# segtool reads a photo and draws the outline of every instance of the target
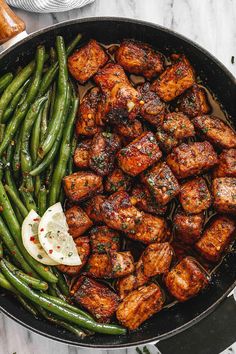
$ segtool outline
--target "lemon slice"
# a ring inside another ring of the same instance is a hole
[[[71,235],[69,234],[68,229],[67,221],[62,208],[61,203],[57,203],[50,207],[49,207],[42,217],[39,226],[39,240],[46,253],[56,262],[62,264],[71,266],[80,265],[81,263],[80,257],[79,257],[75,243]]]
[[[30,255],[35,259],[41,263],[47,265],[54,265],[58,264],[58,263],[51,259],[44,250],[39,241],[38,236],[38,228],[40,220],[40,216],[33,210],[32,209],[24,220],[22,226],[22,241],[25,248]]]

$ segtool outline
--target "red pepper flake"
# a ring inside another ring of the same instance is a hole
[[[35,218],[35,219],[32,220],[34,221],[39,221],[39,218]]]
[[[15,255],[17,253],[14,251],[12,251],[12,254]]]
[[[41,228],[40,231],[43,232],[44,230],[44,228]]]
[[[33,236],[31,236],[30,239],[30,241],[34,242],[35,241],[35,237]]]
[[[49,250],[49,254],[52,254],[53,252],[53,250]]]
[[[58,246],[57,245],[57,249],[60,249],[62,247]]]

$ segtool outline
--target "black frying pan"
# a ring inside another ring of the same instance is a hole
[[[189,40],[169,30],[150,23],[128,19],[114,18],[88,18],[86,19],[68,21],[34,33],[0,55],[0,75],[7,70],[14,71],[18,65],[28,63],[32,58],[38,44],[43,43],[49,48],[55,41],[55,36],[61,34],[68,43],[80,31],[83,35],[83,43],[92,38],[106,44],[116,43],[125,38],[132,38],[149,43],[155,48],[168,55],[173,52],[182,52],[186,54],[207,87],[214,92],[231,119],[236,122],[236,80],[222,64],[205,50]],[[24,310],[14,299],[4,294],[0,298],[0,306],[3,312],[27,328],[45,336],[59,341],[84,347],[105,348],[119,348],[133,346],[168,338],[195,324],[213,311],[226,297],[236,284],[236,253],[232,250],[224,259],[214,276],[210,285],[205,292],[185,303],[180,303],[155,315],[137,330],[129,333],[125,336],[119,336],[97,335],[83,339],[77,338],[68,332],[62,330],[47,322],[35,318]]]

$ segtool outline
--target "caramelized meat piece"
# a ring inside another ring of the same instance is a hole
[[[71,293],[76,302],[88,311],[100,322],[109,322],[111,318],[117,310],[119,303],[119,298],[116,293],[112,291],[109,287],[94,280],[88,277],[82,276],[77,281],[73,286]]]
[[[177,178],[184,178],[198,174],[199,174],[211,168],[218,163],[218,159],[217,155],[212,146],[209,142],[206,141],[202,142],[193,142],[187,144],[183,143],[177,147],[175,147],[172,151],[167,157],[167,163],[170,167]]]
[[[116,59],[119,64],[127,71],[134,74],[141,75],[147,78],[147,79],[151,79],[161,73],[164,69],[164,63],[163,56],[159,53],[155,52],[151,46],[147,44],[132,40],[126,40],[121,43],[120,47],[116,50]]]
[[[136,232],[131,232],[127,234],[127,236],[133,239],[141,242],[145,244],[149,244],[157,242],[164,242],[169,236],[169,230],[167,229],[167,225],[165,219],[161,217],[155,216],[151,214],[143,213],[142,216],[142,220],[139,224],[136,229]]]
[[[220,177],[236,177],[236,149],[231,149],[227,150],[224,150],[219,156],[219,164],[214,170],[213,174],[215,178]]]
[[[224,123],[221,119],[214,116],[204,115],[206,116],[199,116],[194,118],[193,121],[194,125],[196,129],[204,138],[208,140],[212,143],[222,148],[235,148],[236,146],[236,134],[230,126]]]
[[[69,228],[69,232],[72,237],[76,238],[81,235],[93,225],[92,221],[90,219],[86,213],[78,206],[74,206],[65,211],[66,220]]]
[[[85,265],[88,259],[90,252],[90,242],[88,237],[84,236],[80,237],[75,240],[77,250],[81,260],[81,265],[75,266],[69,266],[61,264],[62,265],[57,265],[57,267],[62,273],[66,273],[67,274],[70,276],[74,276],[78,274]]]
[[[134,272],[135,269],[133,256],[132,255],[130,251],[122,252],[117,252],[113,251],[109,253],[112,266],[112,278],[118,278],[126,276]]]
[[[143,132],[143,127],[140,121],[137,119],[130,120],[130,119],[122,117],[123,118],[117,121],[118,122],[114,122],[115,131],[120,135],[126,140],[129,142],[140,136]]]
[[[150,131],[143,134],[128,145],[120,150],[117,156],[119,165],[123,171],[132,176],[136,176],[137,175],[146,169],[161,158],[162,154],[159,148],[155,136]]]
[[[112,268],[110,258],[107,254],[97,253],[93,253],[90,257],[86,265],[85,269],[88,275],[93,277],[96,278],[110,278],[112,274]]]
[[[100,90],[96,87],[90,90],[84,97],[79,107],[78,114],[78,118],[76,122],[76,131],[77,135],[92,136],[98,132],[99,132],[101,128],[99,127],[98,123],[101,123],[98,119],[99,113],[99,104],[101,100],[101,94]]]
[[[211,109],[210,105],[208,101],[207,96],[205,89],[196,84],[195,84],[189,89],[179,98],[177,108],[185,114],[192,118],[199,115],[203,115],[209,113]]]
[[[100,194],[99,194],[86,201],[84,205],[84,209],[87,214],[92,221],[99,223],[103,222],[103,214],[101,208],[102,203],[105,201],[106,197]]]
[[[175,214],[173,221],[173,225],[175,226],[175,230],[177,238],[181,241],[187,244],[194,244],[200,237],[203,229],[204,219],[204,214],[202,213],[193,215],[189,215],[183,212],[180,211]]]
[[[95,194],[102,192],[103,188],[102,183],[102,177],[99,176],[91,172],[88,172],[83,171],[79,172],[76,172],[63,178],[64,188],[66,196],[73,201],[78,202],[90,197]]]
[[[88,139],[78,143],[76,150],[75,148],[74,157],[74,163],[76,167],[83,169],[85,169],[89,167],[89,153],[92,141],[89,139]]]
[[[127,117],[133,120],[137,115],[139,108],[139,95],[135,88],[131,85],[123,69],[120,65],[112,63],[108,63],[104,68],[98,71],[94,78],[95,82],[101,89],[105,97],[104,107],[104,113],[108,119],[112,122],[116,121],[117,117]]]
[[[131,330],[138,328],[141,324],[153,315],[162,309],[164,302],[162,291],[159,286],[152,282],[150,285],[140,287],[139,289],[135,290],[128,295],[118,307],[116,314],[118,321],[123,325]]]
[[[179,199],[183,209],[188,213],[191,214],[197,214],[209,208],[211,204],[211,195],[208,189],[207,185],[205,181],[202,177],[198,177],[200,178],[195,178],[186,182],[182,184],[179,196]]]
[[[169,270],[173,255],[173,250],[169,243],[167,242],[163,242],[165,243],[154,243],[148,246],[144,251],[141,257],[143,262],[144,272],[144,274],[148,277],[152,277],[161,274],[167,273]]]
[[[156,214],[157,215],[161,215],[165,213],[167,209],[167,207],[165,206],[159,205],[146,186],[141,184],[139,185],[135,185],[135,186],[132,190],[131,202],[134,205],[139,209],[148,213]]]
[[[127,191],[130,189],[131,183],[131,177],[125,174],[121,169],[117,168],[113,170],[113,171],[109,176],[108,174],[105,184],[105,191],[109,193],[113,193],[119,191]]]
[[[214,205],[215,209],[219,212],[236,214],[236,178],[224,177],[220,178],[217,178],[213,180],[212,186],[214,201]]]
[[[195,74],[193,69],[189,62],[185,56],[179,56],[181,57],[177,60],[163,72],[157,80],[152,83],[151,89],[156,92],[163,101],[168,102],[174,99],[180,95],[186,90],[192,86],[195,82]]]
[[[236,226],[234,221],[228,217],[224,216],[219,216],[207,227],[202,236],[199,240],[195,245],[196,248],[204,258],[208,260],[213,262],[217,262],[220,258],[222,254],[232,239],[234,235]]]
[[[179,240],[174,240],[171,244],[172,247],[174,251],[174,258],[176,261],[180,261],[186,257],[192,255],[192,245],[186,244],[179,242]]]
[[[72,76],[78,81],[82,84],[88,80],[97,72],[100,67],[104,66],[108,59],[107,55],[100,45],[94,40],[92,38],[87,44],[76,51],[68,58],[68,68]]]
[[[158,127],[162,124],[163,121],[166,108],[166,104],[160,99],[156,92],[155,92],[150,89],[150,83],[145,83],[142,85],[137,87],[138,92],[139,92],[141,97],[140,106],[140,115],[147,121],[151,124]]]
[[[90,150],[89,164],[90,168],[100,175],[103,176],[108,175],[112,170],[114,166],[115,153],[119,150],[120,146],[120,140],[117,134],[110,133],[106,132],[102,132],[98,133],[93,137]]]
[[[176,196],[179,194],[180,188],[177,180],[171,170],[165,162],[160,162],[149,170],[144,173],[142,177],[142,182],[146,184],[149,189],[151,193],[155,198],[157,203],[161,205],[165,205]]]
[[[130,198],[128,194],[124,191],[120,191],[113,194],[102,204],[101,209],[102,207],[104,221],[109,227],[126,232],[131,232],[129,231],[135,232],[137,225],[142,221],[142,215],[140,211],[131,204]]]
[[[179,262],[167,275],[165,279],[165,283],[169,291],[178,301],[182,302],[187,300],[194,296],[196,296],[199,292],[205,288],[208,283],[207,275],[199,266],[197,262],[194,258],[190,257],[186,257]]]
[[[106,226],[98,226],[100,227],[95,227],[91,229],[90,234],[90,239],[92,251],[94,253],[107,253],[111,251],[118,251],[120,247],[120,239],[119,234],[118,232],[111,229]]]

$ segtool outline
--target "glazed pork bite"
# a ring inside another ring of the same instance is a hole
[[[205,180],[201,177],[197,178],[195,178],[184,183],[181,187],[179,197],[180,203],[182,207],[185,211],[186,212],[190,214],[197,214],[202,212],[209,208],[211,204],[211,195],[209,191]]]
[[[124,191],[120,191],[113,194],[106,199],[103,203],[101,207],[103,214],[103,220],[109,227],[126,232],[135,232],[136,228],[140,223],[142,219],[142,213],[136,208],[131,204],[130,198],[128,194]]]
[[[103,94],[105,98],[104,105],[104,113],[109,121],[113,122],[117,120],[117,118],[126,117],[133,119],[136,117],[139,109],[139,95],[135,88],[131,84],[128,79],[123,69],[120,65],[112,63],[108,63],[104,68],[98,71],[94,78],[96,84],[100,87]]]
[[[91,145],[92,140],[88,139],[86,140],[80,141],[77,146],[74,153],[74,158],[73,158],[75,166],[78,168],[83,169],[85,169],[89,167],[89,153]]]
[[[97,41],[92,39],[87,44],[76,51],[68,58],[68,68],[72,76],[78,81],[82,84],[89,80],[98,70],[100,68],[105,65],[108,60],[108,56],[103,49],[98,43]]]
[[[224,177],[220,178],[216,178],[213,180],[212,187],[213,194],[214,200],[214,205],[215,209],[219,212],[225,213],[236,214],[236,178]]]
[[[116,168],[108,175],[106,180],[105,183],[105,191],[109,193],[113,193],[122,190],[127,191],[130,189],[131,185],[131,177],[123,172],[120,168]]]
[[[76,172],[63,178],[64,190],[67,197],[71,200],[75,202],[78,202],[90,197],[97,193],[102,192],[103,188],[102,181],[102,177],[99,176],[91,172],[88,172],[82,171],[80,172]]]
[[[236,177],[236,149],[231,149],[227,150],[223,150],[221,154],[219,156],[219,163],[215,168],[213,172],[213,176],[216,178],[221,177]]]
[[[131,120],[126,117],[121,117],[123,118],[119,119],[115,122],[114,123],[114,128],[117,133],[118,134],[122,137],[123,137],[125,141],[129,142],[140,136],[144,131],[142,124],[140,121],[141,120],[135,119]]]
[[[108,226],[97,226],[99,227],[94,227],[91,229],[89,234],[90,236],[91,249],[92,253],[107,253],[111,251],[118,251],[120,247],[120,240],[119,233],[116,231],[107,227]]]
[[[137,75],[141,75],[147,78],[147,79],[151,79],[161,73],[164,69],[164,63],[163,56],[159,53],[158,53],[148,44],[132,40],[124,40],[119,47],[116,52],[116,60],[125,70],[129,72]]]
[[[183,258],[175,267],[174,266],[171,270],[167,275],[165,279],[165,283],[168,290],[178,301],[182,302],[187,300],[196,295],[208,285],[208,279],[206,273],[199,266],[197,262],[194,258],[190,257]]]
[[[69,232],[72,237],[75,238],[79,237],[81,235],[90,228],[93,224],[93,223],[83,209],[76,205],[75,205],[65,211],[66,220],[69,228]]]
[[[179,110],[188,116],[192,118],[197,116],[206,114],[210,112],[211,108],[207,98],[207,95],[205,89],[196,84],[194,84],[191,88],[186,91],[178,100],[177,106]]]
[[[119,299],[118,295],[114,292],[107,286],[96,281],[86,276],[81,276],[76,282],[73,286],[71,291],[71,295],[79,305],[80,305],[92,314],[97,321],[102,322],[109,322],[111,318],[115,313],[118,307],[119,303]]]
[[[157,80],[152,83],[151,89],[156,92],[161,99],[166,102],[172,101],[195,83],[195,74],[193,69],[191,65],[187,59],[183,54],[182,56],[178,56],[177,60],[174,61],[172,65],[167,68],[160,76]]]
[[[218,261],[235,234],[235,221],[226,216],[217,216],[206,229],[201,237],[195,245],[197,250],[203,257],[209,261],[214,262]]]
[[[134,261],[133,257],[130,251],[120,252],[113,251],[109,253],[112,269],[112,278],[118,278],[126,276],[134,272],[135,268]]]
[[[168,242],[163,242],[165,243],[154,243],[148,246],[143,252],[141,257],[143,262],[144,274],[148,277],[152,277],[161,274],[167,273],[169,270],[173,255],[173,250],[171,246]]]
[[[139,174],[150,166],[156,162],[161,158],[162,154],[159,148],[155,137],[152,132],[148,131],[149,132],[144,133],[133,141],[128,145],[120,150],[117,155],[119,167],[126,173],[132,176],[135,176]]]
[[[89,167],[98,174],[102,176],[108,175],[113,169],[114,165],[115,155],[121,146],[120,139],[117,134],[105,132],[101,132],[94,135],[91,145],[89,155]]]
[[[87,275],[92,277],[95,278],[111,278],[112,272],[112,268],[110,260],[110,258],[107,254],[103,253],[92,253],[87,262],[86,267],[83,269],[85,270]]]
[[[218,158],[216,153],[212,146],[208,141],[201,142],[183,143],[177,147],[173,148],[172,152],[168,155],[166,161],[169,166],[175,175],[179,179],[199,174],[215,166],[218,162]]]
[[[162,309],[164,303],[164,299],[162,291],[159,286],[152,282],[150,285],[140,287],[140,288],[131,292],[128,296],[124,298],[123,302],[119,305],[116,314],[117,318],[120,323],[131,330],[138,328],[141,324],[153,315]]]
[[[105,201],[106,197],[100,194],[98,194],[86,201],[83,206],[85,211],[89,217],[93,222],[99,223],[103,222],[103,214],[101,208],[102,203]]]
[[[143,183],[147,186],[153,196],[158,204],[164,206],[169,202],[176,196],[177,196],[180,190],[180,187],[177,180],[168,165],[164,162],[160,162],[149,170],[144,173],[141,178]]]
[[[202,213],[197,214],[193,215],[190,215],[182,211],[178,211],[175,215],[173,220],[173,224],[175,228],[175,234],[177,239],[182,242],[186,244],[194,244],[200,237],[202,233],[204,221],[204,214]]]
[[[137,186],[136,184],[132,190],[131,197],[131,203],[137,207],[139,209],[148,213],[159,215],[165,214],[167,207],[158,204],[153,196],[150,192],[148,188],[143,184],[138,184]]]
[[[210,141],[213,144],[222,148],[226,148],[227,149],[236,147],[236,134],[234,130],[230,126],[225,123],[219,118],[215,116],[206,115],[202,116],[198,116],[193,119],[193,123],[196,129],[205,139]]]

